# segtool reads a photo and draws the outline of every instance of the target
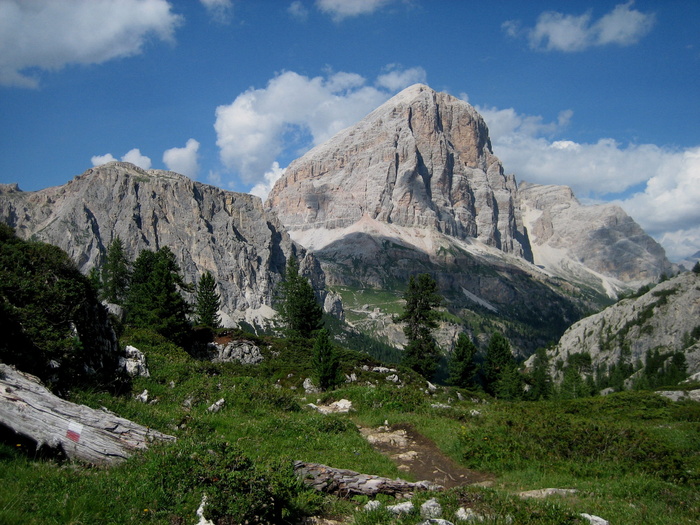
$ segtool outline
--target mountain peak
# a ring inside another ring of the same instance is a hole
[[[500,161],[493,155],[487,127],[483,119],[469,104],[446,93],[439,93],[422,84],[416,84],[405,89],[353,126],[344,130],[291,164],[272,190],[266,205],[275,210],[283,223],[292,232],[320,228],[331,229],[346,228],[358,222],[366,215],[373,220],[408,227],[426,228],[461,239],[474,238],[509,253],[527,257],[529,251],[526,236],[512,203],[518,190],[513,176],[505,176]]]

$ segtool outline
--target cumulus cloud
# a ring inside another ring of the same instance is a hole
[[[163,161],[169,170],[185,175],[191,178],[195,178],[199,172],[198,157],[198,153],[200,144],[197,140],[190,138],[186,143],[185,147],[181,148],[174,147],[165,151],[163,155]]]
[[[670,258],[678,260],[700,249],[700,164],[700,146],[680,151],[651,144],[622,144],[610,138],[602,138],[594,143],[580,143],[558,138],[569,125],[573,117],[572,111],[562,111],[555,122],[545,122],[542,117],[518,114],[514,109],[477,108],[489,126],[494,152],[502,161],[506,170],[515,173],[518,180],[542,184],[554,184],[571,186],[578,198],[610,200],[611,196],[617,196],[615,202],[621,206],[651,235],[664,246]]]
[[[104,155],[96,155],[91,158],[92,165],[95,167],[116,161],[117,159],[112,156],[112,154],[108,153]]]
[[[387,72],[379,76],[376,83],[380,87],[393,91],[398,91],[416,83],[425,83],[427,76],[426,71],[421,67],[417,67],[406,69],[402,69],[399,65],[393,64],[386,68]]]
[[[663,164],[659,166],[655,173],[646,183],[646,188],[619,203],[651,234],[658,238],[666,248],[670,256],[677,259],[695,253],[700,247],[700,172],[700,146],[679,152],[666,152]]]
[[[636,43],[650,32],[655,22],[655,15],[651,13],[644,13],[632,8],[634,2],[632,1],[615,6],[613,10],[595,21],[590,11],[580,15],[574,15],[551,11],[541,13],[534,28],[521,29],[519,21],[510,20],[502,23],[502,29],[511,37],[526,36],[531,48],[538,50],[572,52],[581,51],[591,47],[612,44],[627,46]]]
[[[293,72],[284,72],[269,81],[267,87],[259,89],[250,89],[237,97],[231,104],[217,107],[215,129],[222,162],[229,170],[237,172],[245,183],[257,183],[284,151],[296,156],[312,146],[322,143],[344,128],[356,122],[389,98],[394,91],[385,89],[387,85],[406,87],[399,80],[385,81],[378,87],[369,86],[362,76],[348,72],[330,73],[325,77],[310,78]],[[401,70],[392,67],[390,74],[400,78],[403,74]],[[408,73],[405,78],[411,78],[416,73]]]
[[[152,163],[150,158],[141,154],[140,150],[138,148],[134,148],[121,157],[121,161],[131,163],[145,170],[147,170],[151,168]]]
[[[265,200],[270,192],[276,181],[280,179],[284,174],[287,168],[280,168],[280,167],[278,162],[274,162],[270,170],[264,174],[264,180],[256,184],[249,192],[250,193],[259,197],[263,200]]]
[[[138,148],[134,148],[121,157],[121,161],[130,163],[147,170],[151,168],[152,163],[150,158],[141,154],[140,150]],[[98,166],[118,160],[110,153],[103,155],[96,155],[91,157],[92,166]]]
[[[370,14],[395,0],[316,0],[316,6],[323,12],[330,15],[336,21],[340,21],[346,18],[367,14]]]
[[[204,6],[211,17],[217,22],[226,24],[230,22],[233,12],[233,5],[232,0],[199,0]]]
[[[99,64],[111,59],[139,54],[149,37],[154,36],[165,41],[172,41],[175,30],[182,20],[180,16],[171,12],[171,5],[165,0],[92,0],[88,1],[70,0],[63,1],[45,0],[22,1],[18,0],[3,0],[0,4],[0,85],[34,88],[38,86],[38,78],[27,71],[36,68],[46,70],[58,70],[68,64]]]

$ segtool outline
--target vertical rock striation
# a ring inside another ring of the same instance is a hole
[[[59,246],[68,253],[84,273],[101,264],[111,241],[118,236],[123,240],[126,253],[133,261],[142,249],[156,250],[166,245],[174,252],[187,282],[194,283],[203,271],[210,271],[217,279],[223,312],[234,318],[244,317],[246,312],[269,310],[276,285],[283,274],[287,255],[298,250],[275,216],[264,210],[260,199],[254,196],[226,191],[194,181],[176,173],[157,170],[143,170],[131,164],[117,162],[91,169],[64,185],[35,192],[23,192],[15,185],[4,185],[0,190],[0,219],[15,228],[20,237],[37,239]],[[323,288],[324,276],[315,260],[300,251],[300,264],[317,289]]]
[[[352,127],[345,130],[292,163],[273,189],[266,203],[267,210],[274,210],[290,232],[321,228],[330,230],[349,227],[365,217],[384,223],[429,229],[461,239],[474,238],[507,253],[531,259],[530,251],[517,204],[517,186],[513,175],[505,176],[499,159],[492,152],[487,127],[480,115],[469,104],[444,93],[438,93],[424,85],[417,84],[404,90]]]

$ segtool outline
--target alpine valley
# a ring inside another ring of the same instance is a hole
[[[286,258],[295,253],[327,311],[339,319],[344,335],[361,333],[400,349],[406,340],[392,317],[399,312],[409,276],[427,272],[436,280],[445,299],[438,339],[444,352],[450,353],[459,333],[465,332],[483,344],[495,329],[503,332],[523,359],[540,347],[556,342],[572,324],[614,302],[620,293],[629,292],[679,270],[666,259],[663,249],[620,208],[611,204],[583,206],[568,187],[517,183],[515,176],[507,173],[493,151],[484,119],[468,103],[419,83],[404,90],[358,122],[290,164],[265,203],[251,195],[225,191],[172,172],[141,169],[129,163],[115,162],[89,169],[63,186],[23,193],[17,185],[0,185],[0,219],[15,229],[20,238],[41,240],[64,249],[84,274],[104,263],[108,244],[119,236],[131,261],[144,249],[171,248],[189,284],[207,270],[217,281],[224,325],[246,324],[262,331],[274,314],[275,289],[283,277]]]

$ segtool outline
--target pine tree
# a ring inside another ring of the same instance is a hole
[[[474,386],[474,381],[477,368],[475,360],[477,349],[471,339],[465,333],[460,333],[449,364],[449,383],[462,388],[468,388]]]
[[[313,349],[313,362],[314,376],[320,389],[325,391],[339,384],[340,380],[340,375],[339,360],[336,352],[330,340],[329,335],[326,329],[321,329],[316,336]]]
[[[102,278],[104,294],[106,300],[111,303],[122,304],[126,297],[126,293],[129,285],[130,277],[129,262],[126,256],[121,239],[117,235],[107,248],[106,261],[102,273]]]
[[[127,322],[136,326],[150,327],[162,335],[181,345],[186,344],[191,332],[188,320],[189,306],[180,292],[188,288],[184,282],[174,255],[169,248],[164,247],[155,252],[146,249],[140,253],[134,264],[132,281],[126,301],[127,313]]]
[[[432,335],[432,330],[438,327],[438,312],[434,309],[441,305],[442,298],[438,291],[436,281],[428,274],[420,274],[418,278],[410,277],[408,287],[403,297],[406,302],[403,313],[394,322],[405,322],[404,330],[408,343],[404,350],[402,363],[420,374],[427,379],[433,378],[440,356],[440,351]]]
[[[484,383],[484,389],[489,393],[493,395],[498,395],[498,390],[504,391],[504,385],[499,385],[499,381],[505,373],[509,379],[515,377],[509,373],[511,369],[517,369],[517,365],[511,351],[510,344],[506,338],[498,332],[494,332],[489,342],[486,353],[485,360],[483,367]]]
[[[552,379],[549,373],[549,359],[545,348],[540,348],[536,351],[531,378],[531,388],[528,393],[528,397],[533,400],[549,399],[552,395],[553,389]]]
[[[308,279],[300,274],[298,261],[292,254],[287,261],[285,278],[280,284],[278,309],[282,323],[285,327],[288,336],[308,339],[312,337],[315,332],[323,327],[323,310],[317,301],[312,287]]]
[[[693,273],[698,274],[700,274],[700,261],[697,261],[693,267],[692,269]]]
[[[210,272],[206,271],[200,278],[197,287],[197,291],[195,311],[195,324],[215,329],[220,328],[221,322],[218,312],[220,305],[220,295],[216,291],[216,281]]]

